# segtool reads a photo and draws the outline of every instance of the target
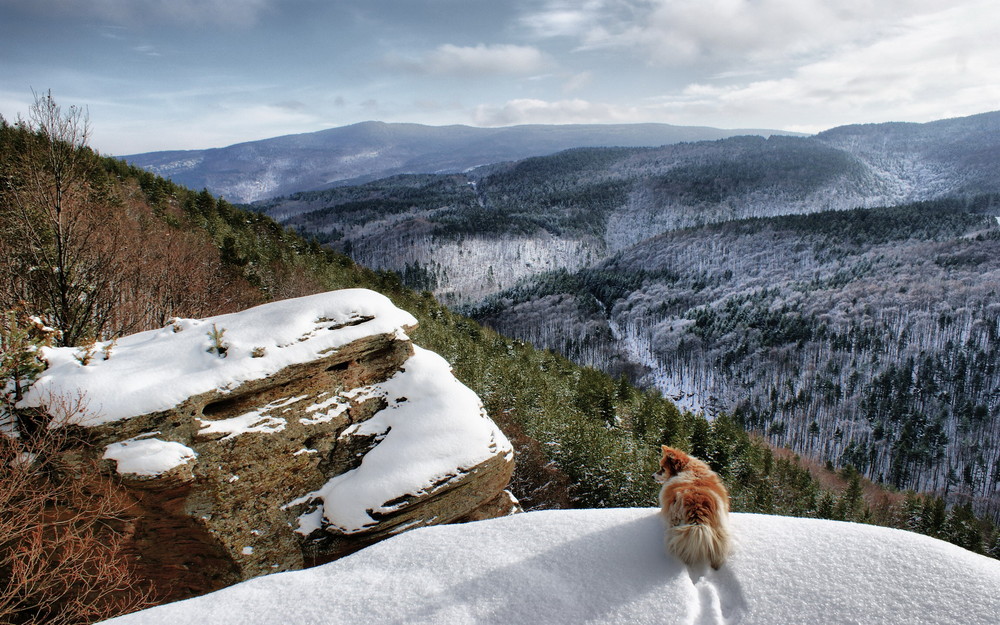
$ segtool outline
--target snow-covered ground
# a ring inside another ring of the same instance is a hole
[[[727,625],[939,624],[994,625],[1000,621],[1000,563],[938,540],[898,530],[840,522],[745,514],[732,515],[735,550],[721,570],[689,569],[662,550],[662,524],[655,508],[533,512],[484,522],[416,529],[321,567],[257,578],[209,595],[136,613],[109,622],[119,625],[198,623],[245,625],[280,623],[288,625],[380,623],[580,625],[584,623]]]

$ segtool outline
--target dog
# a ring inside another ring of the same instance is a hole
[[[680,450],[664,445],[662,449],[661,469],[652,477],[662,485],[659,500],[666,525],[665,545],[668,552],[672,553],[689,566],[707,561],[716,571],[722,566],[730,550],[730,536],[728,526],[729,496],[727,491],[716,473],[704,462]]]

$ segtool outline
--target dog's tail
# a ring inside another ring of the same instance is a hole
[[[695,523],[675,526],[669,529],[666,540],[668,549],[686,564],[691,565],[701,562],[708,561],[714,570],[720,569],[729,551],[729,537],[727,529],[723,525]]]

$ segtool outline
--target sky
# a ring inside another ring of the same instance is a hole
[[[924,122],[1000,109],[1000,36],[1000,4],[993,0],[677,0],[15,0],[0,0],[0,114],[10,122],[26,114],[35,94],[50,92],[59,104],[86,107],[92,129],[91,146],[106,154],[206,148],[375,120],[446,125],[499,126],[532,123],[617,123],[644,122],[815,132],[842,124],[893,121]]]

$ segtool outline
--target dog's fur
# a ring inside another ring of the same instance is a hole
[[[667,550],[689,565],[707,561],[715,570],[721,566],[729,552],[730,544],[728,525],[729,498],[727,490],[719,478],[706,463],[677,449],[662,445],[661,470],[654,474],[654,479],[663,485],[659,497],[661,512],[667,525],[665,541]]]

